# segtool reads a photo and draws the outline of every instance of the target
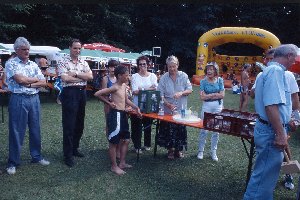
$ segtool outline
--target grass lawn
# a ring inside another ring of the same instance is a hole
[[[233,200],[242,199],[245,188],[245,184],[248,161],[240,138],[223,134],[220,134],[218,149],[219,162],[212,161],[209,156],[210,142],[210,134],[204,156],[201,161],[196,158],[198,145],[198,136],[199,130],[192,128],[188,128],[188,150],[185,158],[169,161],[166,157],[166,149],[158,147],[157,157],[153,158],[153,150],[142,154],[138,163],[136,161],[136,155],[132,150],[132,144],[130,144],[127,159],[129,163],[135,165],[123,176],[118,176],[110,172],[110,163],[107,151],[108,143],[105,137],[104,126],[103,104],[91,96],[87,102],[84,134],[81,143],[81,151],[85,154],[85,158],[76,158],[76,166],[70,169],[63,164],[62,143],[61,105],[55,104],[55,95],[41,94],[42,116],[42,153],[51,162],[50,166],[41,166],[37,164],[31,164],[28,146],[28,133],[25,137],[21,158],[22,162],[15,175],[10,176],[5,173],[0,176],[0,199],[31,199],[129,199],[133,200],[138,199],[167,199],[203,199],[216,200],[220,199]],[[8,121],[7,107],[5,107],[5,124],[0,123],[0,167],[3,171],[6,166],[8,151]],[[281,175],[274,194],[274,199],[296,199],[299,175],[294,175],[295,190],[290,191],[286,190],[281,183],[283,173]],[[300,138],[299,131],[291,136],[290,143],[294,159],[300,160]],[[231,94],[231,91],[226,91],[225,102],[225,108],[238,109],[239,101],[239,96]],[[193,87],[194,91],[190,96],[188,105],[199,111],[202,103],[199,99],[199,87]],[[251,99],[249,107],[250,111],[255,110]],[[154,129],[152,140],[154,145]]]

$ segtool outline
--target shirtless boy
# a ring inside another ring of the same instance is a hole
[[[241,74],[241,89],[240,100],[240,104],[239,111],[244,111],[248,108],[247,107],[249,99],[249,94],[248,96],[249,90],[250,79],[249,76],[249,72],[251,68],[251,65],[249,64],[244,64],[242,73]]]
[[[111,161],[111,171],[119,175],[125,174],[124,168],[131,168],[132,166],[126,163],[125,158],[127,153],[130,136],[129,127],[125,109],[126,104],[130,106],[135,109],[140,117],[142,116],[139,108],[129,100],[127,95],[126,88],[126,84],[129,79],[129,73],[127,67],[120,65],[116,67],[114,72],[117,79],[116,83],[109,88],[107,88],[100,90],[95,93],[95,96],[99,98],[103,102],[110,106],[110,110],[107,116],[108,135],[109,145],[109,154]],[[116,157],[116,152],[117,146],[120,142],[120,163],[118,167]],[[111,95],[111,101],[107,100],[107,95]]]

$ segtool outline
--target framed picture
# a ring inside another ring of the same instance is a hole
[[[158,57],[162,56],[161,55],[161,47],[153,47],[152,55]]]

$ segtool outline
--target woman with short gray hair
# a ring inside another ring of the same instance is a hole
[[[168,70],[161,78],[159,83],[158,88],[164,98],[164,112],[167,114],[171,114],[175,109],[180,108],[187,105],[187,96],[192,93],[192,86],[186,73],[178,70],[179,64],[178,58],[172,55],[167,58],[166,62]],[[160,125],[160,129],[157,138],[157,144],[164,147],[168,149],[168,158],[173,159],[176,157],[180,158],[184,157],[183,148],[187,149],[187,133],[186,126],[167,122],[161,121]]]
[[[204,70],[206,77],[200,81],[200,99],[203,100],[202,108],[201,113],[201,118],[204,119],[204,112],[213,113],[217,113],[222,111],[223,107],[223,100],[225,95],[224,82],[222,78],[218,77],[219,73],[219,69],[217,63],[208,63]],[[197,157],[199,159],[203,159],[204,150],[208,131],[201,128],[199,135],[199,151]],[[213,131],[211,138],[211,157],[214,161],[218,161],[217,152],[216,154],[219,137],[219,133]]]

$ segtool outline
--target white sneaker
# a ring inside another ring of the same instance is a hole
[[[44,159],[43,159],[38,162],[38,163],[44,166],[46,166],[50,164],[50,162]]]
[[[202,160],[203,158],[203,151],[200,151],[197,156],[198,159]]]
[[[144,149],[146,151],[150,151],[151,149],[151,147],[144,146],[143,150]]]
[[[137,154],[140,153],[138,154],[142,154],[142,150],[141,149],[137,149],[135,150]]]
[[[285,182],[285,188],[291,190],[295,189],[294,188],[294,184],[290,182]]]
[[[214,150],[211,152],[211,156],[212,160],[217,161],[218,161],[218,156],[217,158],[216,150]]]
[[[7,173],[10,175],[12,175],[16,173],[16,167],[12,166],[13,167],[8,167],[7,169]]]
[[[285,181],[284,185],[286,189],[293,190],[294,189],[293,178],[290,174],[286,174],[284,177],[284,183]]]

